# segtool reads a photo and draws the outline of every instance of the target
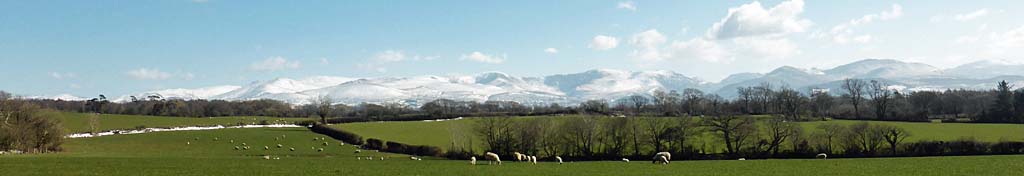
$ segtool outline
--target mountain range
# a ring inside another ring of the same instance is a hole
[[[734,74],[718,82],[709,82],[670,71],[629,71],[606,69],[595,69],[579,73],[561,74],[538,77],[519,77],[499,72],[491,72],[461,76],[436,76],[430,75],[406,77],[357,78],[318,76],[300,79],[281,78],[265,81],[258,81],[242,86],[217,86],[193,89],[171,89],[151,91],[121,96],[112,100],[118,102],[130,101],[130,96],[143,97],[158,95],[166,99],[205,99],[238,100],[272,99],[294,104],[308,104],[310,99],[319,96],[328,96],[337,102],[347,104],[396,102],[416,106],[441,98],[464,101],[486,101],[491,100],[514,101],[530,105],[538,105],[554,103],[565,104],[575,104],[586,100],[599,99],[612,100],[631,95],[642,94],[646,95],[656,90],[680,90],[694,88],[709,93],[715,93],[727,98],[735,98],[737,88],[758,85],[765,82],[778,86],[785,86],[806,92],[813,88],[838,90],[843,79],[854,78],[877,80],[891,84],[891,88],[909,91],[959,89],[992,89],[998,81],[1004,80],[1016,85],[1024,85],[1024,65],[993,61],[979,61],[947,69],[941,69],[930,65],[887,59],[866,59],[828,69],[807,69],[785,66],[766,73],[742,73]],[[28,97],[43,99],[81,100],[86,99],[63,94],[52,97]]]

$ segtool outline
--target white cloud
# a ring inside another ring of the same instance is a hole
[[[1024,54],[1024,52],[1019,52],[1024,50],[1024,25],[1023,25],[1016,28],[1003,33],[990,33],[988,37],[990,41],[990,53],[994,55],[1001,56],[1020,56],[1017,54]]]
[[[429,61],[434,60],[440,57],[441,56],[424,56],[416,55],[412,57],[413,62],[414,61]]]
[[[636,3],[633,1],[623,1],[625,2],[620,2],[617,4],[617,8],[622,9],[627,9],[632,11],[636,11],[637,10]]]
[[[330,63],[328,59],[326,58],[320,58],[319,61],[320,59],[320,64],[323,65],[328,65]]]
[[[644,60],[655,61],[659,61],[664,59],[664,54],[660,51],[659,46],[667,42],[666,37],[657,30],[652,29],[640,33],[634,34],[629,43],[635,47],[632,53],[633,57],[635,57]]]
[[[968,21],[981,17],[983,17],[989,14],[989,10],[987,9],[979,9],[979,10],[969,13],[963,14],[959,14],[955,15],[953,19],[957,21]]]
[[[172,74],[165,72],[160,71],[159,69],[139,68],[140,69],[131,70],[125,73],[129,76],[135,79],[142,80],[165,80],[172,77]]]
[[[556,48],[548,48],[544,49],[544,52],[547,53],[551,54],[555,54],[559,52]]]
[[[736,50],[745,56],[750,56],[767,59],[779,59],[797,55],[801,52],[796,44],[787,39],[750,38],[738,38],[733,40],[733,41],[736,46]]]
[[[467,60],[485,63],[494,64],[499,64],[503,63],[506,59],[508,55],[495,56],[497,55],[487,55],[483,53],[479,52],[473,52],[469,54],[461,56],[460,60]]]
[[[737,7],[728,9],[728,15],[719,22],[715,23],[707,33],[708,37],[712,39],[729,39],[738,37],[759,36],[778,36],[796,32],[802,32],[812,25],[811,21],[800,17],[804,10],[803,7],[805,3],[801,0],[794,0],[781,3],[767,10],[757,1]]]
[[[181,78],[184,80],[193,80],[196,76],[195,74],[188,72],[181,74]]]
[[[386,51],[379,53],[373,57],[375,61],[384,62],[397,62],[402,61],[406,59],[406,57],[403,51],[387,50]]]
[[[597,50],[606,50],[616,48],[618,45],[618,39],[614,37],[602,35],[599,35],[594,37],[592,41],[588,46],[590,48]]]
[[[857,27],[879,21],[884,21],[897,19],[903,16],[902,6],[898,4],[892,4],[891,9],[882,12],[865,15],[859,18],[852,19],[847,22],[834,26],[826,33],[819,32],[811,35],[813,38],[828,39],[837,44],[845,44],[853,42],[860,43],[868,43],[875,40],[873,36],[864,34],[858,35],[856,34],[854,29]]]
[[[715,63],[726,62],[730,62],[733,60],[730,52],[716,42],[701,38],[695,38],[688,41],[674,41],[669,47],[667,56],[678,59],[698,59]]]
[[[252,63],[249,68],[254,71],[276,71],[290,69],[297,69],[301,67],[301,63],[298,61],[290,61],[286,58],[279,56],[271,57],[259,62]]]
[[[49,74],[52,78],[57,79],[72,79],[77,77],[78,76],[74,73],[68,72],[63,73],[57,72],[50,72]]]

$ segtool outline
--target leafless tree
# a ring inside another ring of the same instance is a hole
[[[881,132],[883,137],[888,144],[892,155],[896,155],[898,148],[899,143],[903,142],[906,138],[910,136],[910,132],[901,127],[890,125],[878,125],[877,127]]]
[[[881,119],[886,119],[886,114],[891,103],[893,98],[893,92],[888,88],[888,84],[875,80],[871,80],[870,83],[869,95],[871,99],[871,102],[874,107],[876,118]]]
[[[317,108],[316,114],[320,117],[322,125],[323,124],[327,124],[326,120],[331,114],[334,102],[334,101],[330,96],[326,95],[321,95],[314,97],[310,102],[314,104]]]
[[[703,117],[704,125],[708,127],[710,131],[716,133],[723,140],[726,145],[727,153],[731,155],[738,154],[750,139],[751,137],[755,137],[757,128],[756,129],[755,120],[751,117],[745,117],[728,114],[724,115],[712,116]]]
[[[867,84],[863,80],[857,79],[850,79],[848,78],[843,81],[842,89],[846,90],[846,94],[850,100],[851,105],[853,105],[854,109],[854,113],[856,118],[861,118],[860,113],[860,104],[863,100],[864,96],[863,97],[864,90]]]
[[[782,144],[795,135],[801,130],[799,125],[794,122],[787,121],[782,117],[775,116],[769,119],[766,124],[766,128],[769,145],[768,151],[769,151],[774,155],[778,154],[781,144]]]

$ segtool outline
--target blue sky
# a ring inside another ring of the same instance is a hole
[[[948,67],[979,60],[1022,61],[1024,52],[1024,22],[1015,17],[1024,16],[1024,1],[744,1],[331,1],[290,1],[167,0],[159,1],[0,1],[0,81],[0,89],[23,95],[49,95],[67,93],[82,96],[101,94],[117,95],[166,88],[194,88],[221,85],[243,85],[253,81],[284,77],[299,78],[316,75],[362,77],[469,74],[487,71],[499,71],[520,76],[538,76],[603,68],[630,70],[669,70],[715,82],[732,73],[763,72],[786,65],[808,68],[827,68],[865,58],[888,58]]]

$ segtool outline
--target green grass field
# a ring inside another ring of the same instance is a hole
[[[472,133],[471,129],[476,122],[476,118],[468,118],[462,120],[435,122],[425,122],[421,121],[411,122],[374,122],[337,124],[332,126],[362,135],[365,138],[375,138],[418,145],[429,145],[441,147],[447,149],[452,142],[452,130]],[[908,138],[907,142],[925,140],[938,140],[949,141],[964,138],[973,138],[981,141],[996,142],[1003,140],[1014,141],[1024,141],[1024,124],[979,124],[957,123],[925,123],[903,122],[871,121],[868,123],[875,123],[892,125],[902,127],[910,131],[912,135]],[[848,126],[863,121],[841,120],[831,120],[833,121],[800,122],[807,135],[817,130],[817,126],[823,123],[835,123]],[[716,137],[710,134],[704,134],[697,137],[694,141],[708,143],[713,149],[718,142]]]
[[[411,161],[406,156],[365,151],[356,155],[352,145],[339,146],[335,140],[326,147],[312,138],[322,137],[303,128],[260,128],[256,129],[228,129],[204,131],[185,131],[70,139],[66,145],[66,152],[54,154],[0,156],[0,170],[7,176],[32,175],[274,175],[492,175],[1016,175],[1024,171],[1024,155],[996,156],[897,158],[806,160],[693,161],[676,161],[669,165],[654,165],[644,161],[637,161],[629,163],[615,162],[569,162],[562,165],[544,160],[538,165],[508,162],[502,165],[471,165],[466,161],[431,158],[421,161]],[[256,147],[249,150],[233,150],[241,141]],[[356,156],[391,157],[385,160],[357,160]],[[277,143],[296,148],[294,152],[274,147]],[[282,158],[279,160],[263,160],[263,154]],[[324,148],[325,152],[317,152],[309,147]],[[270,146],[272,150],[263,150],[261,146]],[[283,136],[279,141],[273,138]]]
[[[278,120],[281,122],[294,122],[308,119],[302,118],[284,118],[244,116],[222,117],[196,118],[190,117],[176,117],[154,116],[131,115],[102,114],[99,118],[99,131],[119,129],[132,129],[139,126],[143,126],[149,128],[165,128],[174,127],[193,126],[236,125],[240,123],[249,124],[258,123],[264,119],[271,122]],[[92,114],[85,113],[57,112],[53,114],[62,121],[64,127],[68,133],[90,132],[89,119]]]

